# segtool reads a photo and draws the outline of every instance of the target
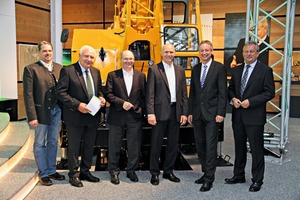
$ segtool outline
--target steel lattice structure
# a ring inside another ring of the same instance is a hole
[[[279,55],[279,59],[268,65],[272,68],[279,65],[282,65],[282,76],[274,71],[274,76],[278,78],[281,82],[281,87],[276,89],[276,93],[281,95],[281,106],[279,107],[271,101],[267,102],[279,112],[274,115],[268,117],[266,127],[270,127],[274,133],[273,137],[265,138],[265,148],[271,152],[273,152],[274,157],[279,158],[271,161],[279,162],[281,164],[288,161],[286,154],[286,146],[288,142],[289,127],[288,125],[290,109],[290,94],[291,78],[292,56],[293,48],[294,26],[295,14],[296,0],[288,0],[284,1],[274,9],[271,11],[267,11],[264,9],[271,9],[268,7],[263,5],[269,2],[270,4],[272,0],[247,0],[247,5],[246,24],[250,25],[250,20],[252,23],[252,27],[246,26],[246,42],[250,35],[251,36],[251,40],[263,42],[268,47],[259,51],[260,53],[267,50],[272,51]],[[268,18],[273,22],[278,24],[285,29],[284,33],[269,44],[264,41],[257,35],[259,23]],[[279,20],[273,14],[280,11],[285,13],[285,24]],[[275,48],[275,44],[280,43],[279,42],[284,43],[284,47],[282,51]],[[254,31],[249,31],[250,29],[254,28]],[[278,154],[277,152],[273,150],[278,150]],[[258,16],[264,16],[261,18]]]

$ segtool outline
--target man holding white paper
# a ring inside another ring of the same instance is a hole
[[[93,176],[90,171],[91,166],[99,119],[99,113],[96,113],[94,116],[90,114],[91,110],[87,105],[92,98],[96,96],[100,99],[99,103],[101,108],[106,102],[103,96],[100,71],[96,68],[92,66],[96,57],[96,50],[90,46],[84,45],[86,46],[81,47],[79,55],[79,61],[69,66],[65,67],[61,70],[60,77],[57,87],[57,97],[63,104],[63,118],[66,125],[68,144],[68,157],[69,181],[72,186],[79,187],[83,187],[81,180],[86,180],[90,182],[100,182],[99,178]],[[79,166],[78,158],[81,150],[81,161]],[[83,142],[80,149],[81,140]],[[80,167],[80,171],[77,170]]]
[[[109,125],[109,151],[108,168],[111,178],[111,183],[116,184],[120,184],[119,177],[120,170],[119,163],[121,146],[122,148],[123,133],[126,127],[127,148],[128,160],[126,168],[127,176],[132,182],[138,182],[138,178],[135,172],[138,166],[139,162],[140,145],[141,141],[142,125],[144,113],[145,101],[145,87],[146,79],[145,74],[133,68],[134,62],[134,56],[132,52],[126,49],[121,55],[122,69],[116,70],[108,74],[106,89],[106,96],[107,100],[110,104],[110,108],[108,114],[107,121]]]

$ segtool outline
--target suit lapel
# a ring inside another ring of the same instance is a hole
[[[201,63],[200,63],[195,66],[194,67],[192,72],[193,74],[194,80],[194,84],[193,82],[195,89],[200,90],[201,90],[200,76],[201,74]]]
[[[125,90],[125,94],[128,98],[128,92],[125,84],[124,77],[122,70],[123,69],[120,69],[116,71],[116,76],[117,76],[120,83],[123,89],[124,92]]]
[[[215,72],[215,70],[216,70],[214,61],[213,60],[207,72],[204,84],[202,89],[204,89],[207,84],[208,81],[212,76]],[[199,79],[200,79],[200,75],[199,74]],[[202,64],[201,67],[202,69]],[[199,81],[200,84],[200,80]]]
[[[97,70],[93,70],[95,69],[91,67],[90,70],[92,77],[94,85],[94,92],[95,96],[98,96],[98,92],[97,92],[99,88],[98,87],[98,83],[97,85],[98,81],[98,77],[96,73],[97,73]]]
[[[245,93],[245,92],[249,86],[250,85],[254,82],[256,77],[257,77],[260,72],[261,67],[260,69],[259,65],[259,61],[258,60],[250,76],[246,85],[244,93]]]
[[[137,87],[139,83],[138,84],[139,80],[139,77],[137,75],[136,70],[132,70],[134,71],[133,77],[133,81],[130,95],[128,96],[131,96],[131,94],[134,94],[134,90],[137,88],[139,87]]]
[[[179,75],[180,71],[178,67],[180,66],[178,66],[174,64],[173,63],[175,74],[176,81],[175,79],[176,83],[175,81],[176,91],[176,95],[179,90],[180,86],[180,73]]]
[[[240,86],[241,88],[241,81],[243,74],[243,69],[245,64],[244,63],[241,65],[236,67],[237,69],[236,68],[238,75],[237,73],[237,77],[241,77],[237,79],[239,80],[235,80],[237,81],[238,88],[238,92],[239,91],[241,90]]]
[[[169,87],[166,74],[164,67],[162,62],[161,61],[158,65],[158,69],[164,81],[168,88],[169,88]]]
[[[88,96],[88,92],[86,86],[85,80],[84,79],[83,74],[81,70],[81,68],[78,62],[75,64],[75,68],[76,74],[82,87],[85,92],[86,96]]]

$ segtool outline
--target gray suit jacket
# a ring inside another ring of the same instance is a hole
[[[23,79],[23,92],[26,112],[28,121],[37,120],[42,124],[51,124],[51,109],[52,91],[54,83],[53,84],[53,79],[47,68],[43,66],[43,64],[39,61],[29,65],[24,68]],[[53,62],[53,70],[52,72],[57,80],[59,78],[59,74],[62,67],[60,64]]]
[[[202,64],[200,63],[193,67],[191,78],[190,92],[189,97],[189,114],[193,116],[193,120],[197,120],[202,116],[205,120],[210,121],[215,119],[216,115],[219,115],[225,117],[226,112],[227,92],[227,79],[225,66],[220,63],[215,61],[212,61],[211,65],[207,73],[203,88],[201,88],[200,81],[200,77]]]
[[[149,67],[147,76],[146,93],[146,106],[147,114],[155,114],[157,121],[163,121],[169,119],[170,106],[171,98],[167,78],[162,62],[158,63],[160,64]],[[180,122],[180,116],[189,114],[188,113],[187,94],[187,90],[185,72],[183,68],[179,66],[174,64],[175,73],[176,79],[176,113],[177,121]]]

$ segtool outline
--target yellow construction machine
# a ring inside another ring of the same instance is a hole
[[[84,45],[89,45],[96,49],[98,56],[94,66],[100,69],[103,82],[103,87],[106,83],[107,74],[112,71],[121,68],[120,56],[122,51],[130,49],[134,54],[135,58],[134,68],[147,74],[148,67],[162,60],[161,51],[162,45],[166,43],[170,43],[174,45],[176,50],[176,56],[174,62],[186,69],[187,85],[189,85],[192,67],[200,61],[199,52],[199,42],[202,38],[201,30],[200,11],[199,0],[117,0],[114,9],[114,21],[108,29],[74,29],[72,42],[71,57],[73,63],[78,60],[79,52],[80,48]],[[97,162],[96,170],[105,169],[105,165],[107,160],[106,155],[108,140],[108,129],[104,123],[99,126],[96,146],[100,148],[99,158]],[[181,126],[180,144],[189,144],[193,143],[193,133],[192,126]],[[150,144],[151,127],[145,125],[143,128],[143,135],[142,148]],[[61,139],[61,147],[63,148],[67,146],[66,137],[66,132],[62,130]],[[65,157],[62,156],[62,163]]]
[[[80,47],[84,45],[89,45],[95,48],[99,55],[96,60],[94,66],[100,69],[104,86],[108,72],[121,68],[120,57],[121,52],[128,49],[134,53],[136,62],[134,68],[143,72],[147,73],[148,66],[161,61],[161,48],[164,43],[172,43],[176,49],[176,55],[175,62],[185,68],[190,69],[193,65],[199,61],[198,44],[201,39],[200,10],[199,0],[118,0],[115,5],[114,22],[108,29],[74,29],[72,43],[71,58],[73,63],[77,61]],[[185,70],[187,71],[187,77],[190,77],[190,70]]]

